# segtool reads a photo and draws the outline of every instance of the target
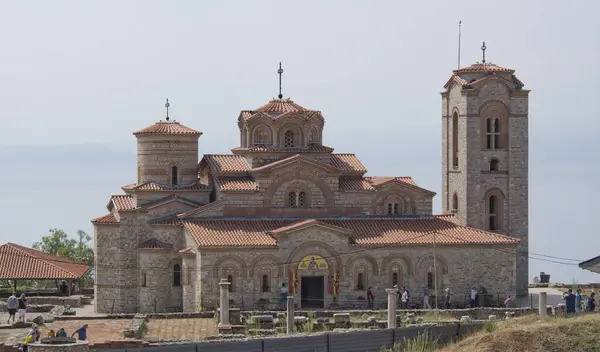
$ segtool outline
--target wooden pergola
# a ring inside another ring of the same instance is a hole
[[[84,264],[78,263],[33,249],[12,243],[7,243],[0,246],[0,280],[14,280],[15,290],[16,292],[17,280],[64,280],[67,282],[68,294],[71,295],[71,284],[73,280],[78,280],[86,274],[89,270],[89,266]]]

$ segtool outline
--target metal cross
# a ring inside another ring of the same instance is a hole
[[[279,76],[279,96],[278,94],[279,99],[281,99],[283,98],[282,91],[282,74],[284,71],[282,68],[282,64],[280,61],[279,66],[279,68],[277,72]]]
[[[167,97],[165,105],[166,109],[166,119],[168,122],[170,118],[169,117],[169,110],[170,104],[168,99]]]
[[[487,48],[485,44],[485,42],[483,42],[483,44],[481,48],[483,55],[482,63],[485,64],[486,60],[485,59],[485,52]]]

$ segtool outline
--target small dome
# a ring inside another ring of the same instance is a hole
[[[137,131],[133,133],[134,135],[157,134],[187,135],[200,135],[203,133],[183,125],[178,122],[174,121],[160,121],[156,123],[143,129]]]
[[[295,103],[291,99],[287,99],[273,99],[268,103],[254,110],[254,112],[279,113],[295,112],[306,111],[311,111]]]
[[[455,73],[466,73],[487,72],[499,72],[514,73],[515,70],[498,66],[494,64],[488,63],[478,63],[462,68],[452,71]]]

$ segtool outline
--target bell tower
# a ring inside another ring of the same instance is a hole
[[[524,85],[515,75],[515,71],[486,62],[485,57],[485,42],[482,47],[483,62],[454,70],[442,93],[442,122],[443,212],[454,213],[458,221],[462,225],[500,233],[520,239],[516,257],[516,294],[520,296],[528,294],[528,100],[529,90],[523,89]]]

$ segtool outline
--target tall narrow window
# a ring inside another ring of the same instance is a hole
[[[176,166],[173,166],[171,169],[171,182],[173,185],[177,185],[178,183],[178,170]]]
[[[398,273],[397,272],[393,272],[392,275],[392,286],[395,286],[399,284],[398,275]]]
[[[495,118],[494,121],[494,142],[493,149],[500,149],[501,146],[500,141],[500,120],[499,118]]]
[[[431,289],[435,288],[434,287],[434,274],[432,272],[428,272],[427,275],[427,287]]]
[[[453,211],[457,211],[458,209],[458,197],[456,193],[454,193],[453,198],[452,205],[452,209]]]
[[[147,283],[146,278],[146,273],[142,273],[141,280],[141,285],[142,287],[146,287]]]
[[[492,149],[492,120],[488,118],[486,121],[486,148],[488,149]]]
[[[284,147],[294,147],[294,132],[290,130],[289,130],[285,132],[284,137]]]
[[[357,278],[357,290],[364,290],[365,285],[364,282],[364,274],[362,273],[358,273]]]
[[[268,292],[270,291],[270,287],[269,282],[268,275],[264,274],[262,277],[262,292]]]
[[[488,204],[489,230],[494,231],[498,230],[498,197],[494,195],[493,195],[489,197]]]
[[[499,169],[499,163],[498,159],[493,158],[490,162],[490,171],[498,171]]]
[[[459,141],[458,136],[458,114],[455,112],[452,119],[452,153],[453,167],[457,168],[458,166],[458,145]]]
[[[393,205],[392,203],[388,203],[387,208],[388,215],[389,213],[390,215],[393,214]]]
[[[298,206],[301,207],[305,207],[306,205],[306,196],[305,192],[302,192],[302,191],[298,193]]]
[[[175,264],[173,268],[173,286],[177,286],[175,287],[181,286],[181,268],[179,264]]]
[[[227,280],[230,284],[228,290],[229,292],[233,292],[233,286],[234,284],[232,275],[228,275],[227,278]]]
[[[399,205],[398,203],[394,203],[393,208],[393,213],[394,215],[398,215],[399,213]]]
[[[287,201],[287,205],[290,207],[296,207],[296,192],[289,192],[288,195]]]

